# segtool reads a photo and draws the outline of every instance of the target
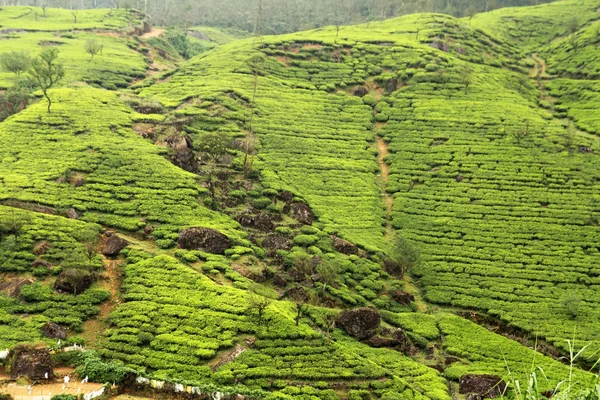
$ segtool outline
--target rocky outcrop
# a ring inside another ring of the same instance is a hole
[[[231,244],[230,239],[225,235],[213,229],[207,228],[196,227],[186,229],[180,232],[178,242],[179,247],[188,250],[199,250],[215,254],[224,254],[225,250],[229,248]]]
[[[360,340],[368,339],[374,336],[376,330],[379,328],[381,320],[379,313],[375,310],[370,308],[361,308],[359,309],[344,311],[340,314],[336,322],[336,325],[346,331],[350,335]]]
[[[397,302],[402,305],[409,305],[410,303],[415,301],[415,296],[402,290],[397,290],[393,292],[392,291],[391,297]]]
[[[310,225],[314,222],[314,215],[310,207],[304,203],[295,203],[291,205],[291,210],[294,218],[299,222],[303,224]]]
[[[262,232],[268,232],[272,231],[275,227],[274,220],[275,216],[266,213],[261,212],[255,215],[245,213],[240,215],[235,218],[242,226],[254,228]]]
[[[21,291],[22,287],[33,284],[35,280],[29,279],[15,279],[5,282],[0,282],[0,292],[2,292],[13,298],[19,296]]]
[[[69,269],[62,272],[58,277],[55,283],[54,288],[58,291],[77,295],[80,294],[91,286],[93,282],[92,276],[89,272],[77,269]]]
[[[50,353],[48,349],[39,349],[23,346],[18,346],[12,350],[8,356],[10,363],[10,371],[11,379],[15,380],[21,377],[26,377],[32,380],[43,380],[48,373],[48,379],[54,379],[54,373],[52,367],[52,362]]]
[[[66,330],[59,325],[51,322],[47,322],[49,323],[44,324],[42,328],[42,332],[46,337],[51,338],[63,340],[67,339]]]
[[[34,245],[33,252],[35,255],[40,256],[46,254],[46,253],[52,246],[52,245],[49,241],[43,240]]]
[[[190,138],[182,136],[171,136],[166,141],[167,143],[174,151],[170,158],[173,164],[189,172],[195,173],[198,172],[198,163],[192,149],[193,146]]]
[[[290,250],[292,247],[291,240],[290,242],[289,238],[283,235],[272,235],[265,238],[262,243],[262,247],[268,250]]]
[[[459,385],[459,393],[463,394],[479,396],[481,398],[493,398],[500,397],[506,389],[506,384],[501,377],[494,375],[464,375],[460,378]]]
[[[117,235],[111,235],[104,245],[102,251],[103,254],[108,257],[114,257],[118,255],[125,248],[130,244],[128,241],[122,238]]]
[[[362,98],[362,97],[366,96],[369,92],[367,88],[363,86],[362,86],[355,88],[353,93],[354,95]]]
[[[79,219],[80,217],[79,213],[73,208],[71,208],[67,210],[66,213],[67,218],[72,219]]]
[[[339,252],[348,255],[353,255],[358,253],[358,248],[353,244],[347,241],[336,236],[332,236],[332,244],[334,249]]]

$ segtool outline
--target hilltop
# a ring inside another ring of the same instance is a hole
[[[525,386],[535,365],[547,375],[537,389],[547,393],[572,374],[578,396],[594,378],[600,344],[599,189],[600,114],[598,98],[600,0],[563,0],[532,7],[508,8],[464,18],[432,13],[412,14],[384,21],[256,38],[239,31],[194,26],[190,31],[151,28],[141,13],[125,9],[79,11],[76,19],[64,10],[17,7],[0,8],[0,55],[29,48],[33,57],[48,47],[56,48],[66,76],[51,91],[52,113],[38,91],[0,125],[0,349],[29,345],[54,349],[76,343],[93,352],[53,354],[55,365],[73,368],[96,383],[125,382],[120,390],[156,396],[144,383],[149,379],[197,387],[207,396],[217,392],[259,399],[451,399],[470,394],[463,376],[488,374],[502,378],[515,393],[515,379]],[[10,91],[24,83],[13,74],[0,72],[0,88]],[[85,49],[90,40],[101,43],[104,51],[91,59]],[[62,340],[47,334],[49,324],[65,330]],[[572,370],[564,358],[582,349]],[[8,373],[15,356],[11,352],[3,371]]]

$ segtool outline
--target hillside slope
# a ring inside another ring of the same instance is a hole
[[[164,389],[193,386],[207,396],[244,395],[252,399],[433,399],[463,398],[459,382],[465,374],[494,374],[511,383],[529,381],[533,367],[540,366],[548,379],[539,382],[540,392],[552,390],[571,375],[577,383],[568,389],[576,393],[596,377],[583,368],[594,363],[600,346],[599,151],[594,98],[597,66],[594,15],[600,0],[566,0],[538,7],[502,10],[465,20],[439,14],[416,14],[381,22],[253,39],[230,40],[188,61],[172,60],[156,69],[157,61],[169,58],[147,40],[120,32],[76,32],[60,38],[46,32],[9,32],[10,49],[32,48],[47,40],[64,41],[60,59],[69,73],[61,86],[51,90],[52,113],[41,100],[0,122],[0,349],[25,344],[55,348],[78,342],[97,352],[82,357],[55,355],[55,361],[99,382],[120,381],[124,390],[139,390],[151,379]],[[93,63],[80,64],[87,56],[82,44],[89,38],[106,41],[108,52]],[[554,35],[553,30],[572,15],[581,16],[575,41]],[[59,10],[49,10],[43,26],[70,29]],[[105,10],[78,16],[92,24],[114,24]],[[571,346],[586,349],[573,370],[564,362]],[[49,338],[43,329],[49,322],[65,329],[67,339]],[[544,17],[544,28],[528,32],[523,21]],[[0,81],[8,86],[16,79],[2,73]],[[515,42],[512,23],[523,30]]]

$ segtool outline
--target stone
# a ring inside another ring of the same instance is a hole
[[[273,284],[276,286],[281,287],[285,287],[287,284],[287,280],[280,274],[275,274],[274,278],[273,279]]]
[[[465,178],[461,175],[458,175],[456,178],[456,182],[461,183],[464,179]]]
[[[36,260],[32,262],[32,268],[48,268],[48,269],[52,267],[52,264],[47,261],[40,259],[36,259]]]
[[[103,247],[102,252],[105,256],[110,257],[114,257],[120,254],[120,252],[130,244],[128,241],[122,238],[117,235],[112,235],[106,242]]]
[[[55,282],[54,288],[58,291],[77,295],[80,294],[91,286],[93,282],[92,275],[87,271],[75,269],[67,269],[60,274]]]
[[[347,241],[336,236],[331,236],[333,247],[336,251],[348,255],[358,254],[358,248],[353,244]]]
[[[375,310],[370,308],[361,308],[357,309],[344,311],[340,314],[336,322],[336,325],[343,329],[350,335],[360,340],[368,339],[374,336],[376,330],[379,328],[381,320],[379,313]]]
[[[66,334],[66,330],[59,325],[52,322],[47,322],[47,323],[43,325],[42,330],[43,334],[48,338],[58,339],[62,340],[66,340],[67,336]]]
[[[292,248],[292,244],[289,238],[283,235],[270,235],[265,238],[262,243],[262,247],[269,250],[289,250]]]
[[[46,254],[47,251],[51,248],[52,248],[52,244],[48,241],[44,240],[35,244],[33,249],[33,253],[38,256]]]
[[[288,191],[281,191],[278,195],[277,197],[278,199],[287,203],[292,202],[294,198],[294,196],[292,192]]]
[[[500,397],[506,389],[506,384],[501,377],[494,375],[482,375],[469,374],[461,376],[459,383],[459,394],[471,394],[485,398],[493,398]]]
[[[386,86],[386,90],[388,93],[392,93],[396,91],[398,87],[398,80],[394,78],[388,81]]]
[[[179,233],[178,244],[180,248],[191,250],[199,250],[215,254],[224,254],[225,250],[229,248],[231,244],[231,240],[225,235],[213,229],[198,227],[184,229]]]
[[[242,226],[251,227],[263,232],[269,232],[274,230],[275,226],[273,222],[274,217],[267,213],[260,212],[259,214],[253,215],[246,213],[240,215],[235,218]]]
[[[311,209],[307,204],[303,203],[295,203],[291,205],[291,210],[294,218],[299,222],[306,225],[311,225],[314,221],[314,215]]]
[[[409,305],[410,303],[415,301],[415,296],[402,290],[397,290],[393,292],[392,291],[391,297],[397,302],[402,305]]]
[[[308,301],[309,297],[308,293],[307,292],[303,287],[299,286],[288,289],[286,292],[286,296],[287,296],[293,300],[296,301],[300,302],[304,302]]]
[[[363,86],[362,86],[355,88],[353,93],[354,95],[362,98],[362,97],[366,96],[369,92],[367,88]]]
[[[192,150],[188,149],[183,149],[185,150],[180,150],[175,152],[171,157],[171,162],[178,167],[186,171],[194,173],[198,172],[198,163]]]
[[[83,186],[85,183],[85,179],[82,177],[76,177],[78,178],[74,179],[73,183],[72,183],[75,188]]]
[[[72,219],[79,219],[80,217],[79,213],[73,208],[71,208],[67,210],[66,214],[67,218]]]
[[[54,379],[54,374],[50,352],[47,348],[40,349],[24,346],[18,346],[9,353],[8,358],[11,362],[10,366],[11,380],[15,380],[21,377],[26,377],[30,380],[43,380],[45,377],[46,372],[49,379]]]

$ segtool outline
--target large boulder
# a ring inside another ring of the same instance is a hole
[[[358,248],[353,244],[347,241],[336,236],[332,236],[332,244],[334,249],[339,252],[348,255],[358,254]]]
[[[369,93],[369,91],[366,87],[362,86],[358,86],[360,87],[355,88],[353,94],[355,95],[353,96],[361,97],[361,98],[365,96]]]
[[[303,224],[310,225],[314,222],[314,215],[310,207],[304,203],[295,203],[291,205],[291,210],[294,218],[299,222]]]
[[[370,308],[359,308],[359,309],[344,311],[340,314],[336,322],[336,325],[345,330],[350,335],[360,340],[368,339],[374,336],[376,330],[379,328],[381,320],[379,313],[375,310]]]
[[[33,252],[35,255],[40,256],[46,254],[47,251],[51,248],[52,248],[52,244],[49,241],[43,240],[34,245]]]
[[[60,274],[55,282],[54,288],[58,291],[77,295],[80,294],[91,286],[93,282],[93,278],[91,274],[85,270],[73,269],[67,269]]]
[[[459,393],[464,394],[475,395],[481,398],[494,398],[499,397],[506,391],[506,384],[501,377],[494,375],[480,375],[470,374],[468,375],[464,375],[460,378],[459,385]]]
[[[118,255],[121,251],[129,245],[128,241],[122,238],[117,235],[112,235],[106,242],[102,250],[103,254],[108,257],[114,257]]]
[[[32,380],[41,380],[45,378],[45,374],[48,374],[48,379],[54,379],[54,374],[52,366],[52,362],[50,353],[48,349],[39,349],[23,346],[18,346],[12,350],[8,356],[10,363],[10,371],[11,379],[14,380],[24,376]]]
[[[242,226],[254,228],[262,232],[269,232],[274,230],[275,226],[274,222],[275,216],[266,213],[261,212],[255,215],[244,213],[236,217],[236,219]]]
[[[44,324],[42,328],[42,332],[46,337],[51,338],[65,340],[67,336],[66,334],[66,330],[59,325],[51,322],[47,322],[49,323]]]
[[[188,250],[199,250],[215,254],[223,254],[226,249],[230,247],[231,243],[230,239],[225,235],[213,229],[196,227],[186,229],[180,232],[178,242],[179,247]]]
[[[175,135],[170,137],[166,140],[167,143],[174,151],[170,158],[173,164],[189,172],[193,173],[198,172],[198,163],[194,153],[192,150],[193,145],[191,139],[186,136],[179,136]]]

